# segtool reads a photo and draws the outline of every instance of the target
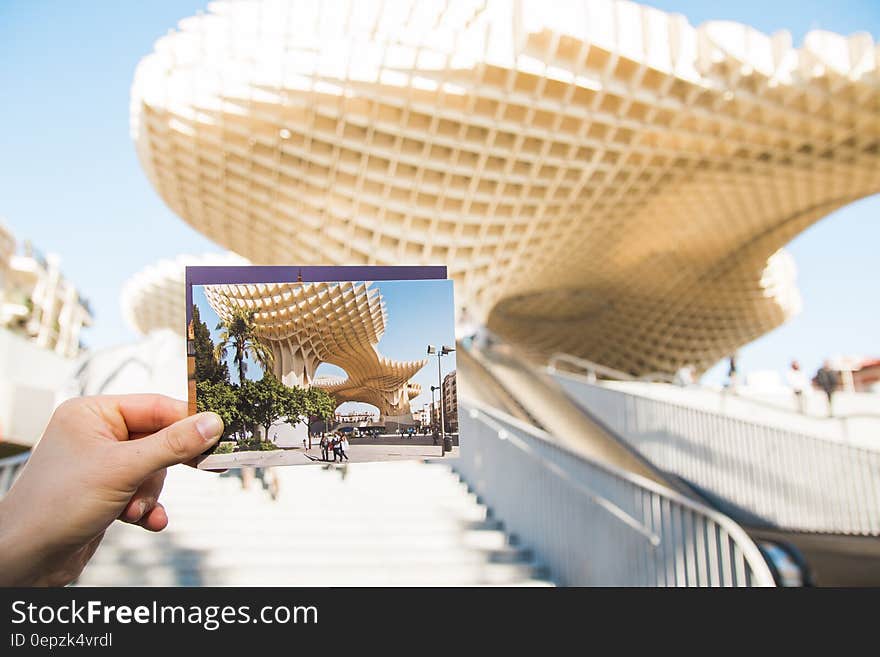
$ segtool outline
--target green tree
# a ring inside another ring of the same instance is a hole
[[[267,372],[271,369],[274,359],[272,352],[257,336],[253,312],[239,308],[235,308],[228,320],[223,320],[217,325],[217,329],[221,331],[219,343],[215,346],[214,353],[218,361],[225,361],[229,348],[233,351],[233,361],[236,365],[238,371],[239,385],[245,384],[247,367],[246,359],[249,356],[255,361]]]
[[[328,393],[324,389],[313,386],[308,389],[309,409],[309,415],[324,420],[328,420],[333,416],[336,406],[336,400]]]
[[[220,440],[228,438],[238,439],[243,436],[249,418],[242,412],[241,396],[239,387],[224,381],[215,382],[207,381],[198,381],[196,385],[197,389],[196,402],[198,412],[212,411],[219,414],[224,423],[224,433]]]
[[[241,393],[240,397],[242,413],[246,415],[253,423],[264,428],[267,439],[271,425],[280,419],[286,418],[290,406],[291,390],[285,386],[270,372],[266,372],[262,378],[257,381],[245,380],[240,387]]]
[[[335,409],[335,400],[324,390],[314,386],[306,388],[296,386],[288,389],[288,393],[285,404],[285,416],[291,424],[303,423],[308,424],[311,418],[316,417],[327,420],[332,416]]]
[[[289,389],[285,403],[285,416],[291,424],[305,423],[308,432],[310,421],[314,418],[328,419],[332,416],[336,406],[335,400],[324,390],[314,386],[307,388],[295,386]],[[309,446],[311,449],[311,434],[309,434]]]
[[[193,304],[192,311],[193,341],[195,361],[195,377],[197,382],[206,381],[213,383],[227,382],[229,378],[228,366],[225,361],[221,361],[215,356],[214,347],[208,327],[201,319],[198,306]]]
[[[286,390],[283,402],[283,409],[284,417],[292,424],[296,424],[302,421],[302,417],[308,410],[307,389],[297,386],[285,387]]]

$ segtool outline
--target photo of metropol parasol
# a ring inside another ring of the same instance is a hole
[[[385,331],[388,318],[381,292],[369,282],[341,282],[306,282],[251,284],[207,285],[204,290],[207,301],[222,320],[230,320],[237,309],[252,313],[256,336],[271,349],[273,374],[287,386],[316,386],[324,389],[340,404],[350,401],[371,404],[379,410],[381,423],[414,424],[409,402],[420,394],[422,386],[410,380],[428,361],[397,361],[380,354],[378,345]],[[317,375],[318,366],[326,362],[343,369],[347,377],[326,377]]]
[[[425,365],[426,360],[400,361],[382,355],[378,347],[390,319],[381,290],[372,282],[298,282],[258,285],[218,285],[205,287],[205,298],[220,318],[227,320],[235,307],[254,312],[255,331],[272,352],[273,374],[286,385],[319,386],[332,395],[339,405],[349,401],[370,404],[379,410],[379,422],[408,426],[414,424],[410,403],[421,393],[421,384],[410,379]],[[184,363],[163,361],[156,368],[149,367],[150,360],[161,354],[173,355],[184,352],[185,326],[185,266],[247,265],[248,261],[232,253],[220,254],[182,255],[174,259],[160,261],[131,277],[125,284],[121,299],[122,313],[130,327],[146,340],[134,355],[128,349],[114,357],[111,353],[90,360],[80,394],[95,394],[102,391],[100,381],[117,379],[121,375],[112,368],[116,366],[148,368],[151,372],[138,372],[138,379],[149,374],[150,382],[140,384],[143,389],[154,388],[173,396],[186,397]],[[345,371],[346,377],[321,375],[317,371],[320,363],[330,363]]]
[[[742,24],[718,21],[692,26],[685,18],[626,1],[596,0],[555,4],[552,13],[539,1],[265,2],[216,2],[202,15],[183,20],[138,66],[132,89],[132,132],[143,168],[165,202],[192,227],[253,262],[366,264],[445,263],[455,281],[458,304],[502,337],[540,355],[563,351],[635,374],[670,372],[687,363],[701,370],[785,321],[801,309],[793,262],[781,248],[815,222],[848,203],[880,191],[880,101],[877,46],[868,34],[842,35],[812,30],[796,48],[789,33],[764,34]]]

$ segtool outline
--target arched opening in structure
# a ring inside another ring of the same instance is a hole
[[[334,413],[334,428],[345,433],[364,434],[377,434],[384,433],[381,413],[377,407],[369,403],[354,401],[345,401],[337,406]]]
[[[858,357],[878,357],[874,327],[878,326],[875,305],[867,301],[874,296],[876,245],[880,239],[880,224],[876,219],[880,210],[880,194],[875,194],[843,206],[797,234],[783,249],[791,256],[796,270],[796,285],[802,305],[789,320],[738,350],[739,385],[763,398],[791,400],[786,376],[792,361],[796,360],[807,377],[811,379],[826,359],[834,365],[858,366]],[[703,376],[702,383],[722,387],[727,381],[728,363],[723,359]],[[841,377],[849,383],[849,375]]]
[[[327,362],[322,362],[316,367],[313,383],[323,387],[328,387],[334,384],[349,380],[349,375],[344,368]]]

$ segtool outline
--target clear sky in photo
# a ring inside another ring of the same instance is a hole
[[[387,281],[373,282],[372,287],[377,288],[384,299],[387,317],[385,332],[378,345],[379,353],[391,359],[401,361],[420,360],[426,358],[427,344],[454,346],[454,305],[452,283],[446,280],[419,280],[415,281]],[[431,400],[430,385],[438,385],[437,357],[431,356],[428,362],[411,380],[422,386],[422,394],[412,400],[412,411],[418,411]],[[202,285],[193,286],[193,302],[199,309],[201,320],[207,325],[215,346],[219,341],[219,317],[207,301]],[[346,376],[345,370],[325,362],[318,368],[317,375]],[[441,372],[443,376],[456,369],[455,353],[441,357]],[[257,379],[262,378],[262,369],[249,358],[246,378]],[[356,412],[373,408],[364,404],[347,403],[343,405],[342,412]],[[231,348],[226,358],[233,381],[238,381]]]
[[[144,175],[129,136],[129,93],[135,65],[152,50],[155,41],[184,18],[208,6],[204,0],[96,1],[3,0],[0,7],[0,215],[19,240],[29,239],[41,250],[62,256],[62,269],[91,301],[96,313],[95,325],[84,334],[86,344],[98,348],[134,339],[119,312],[119,297],[123,281],[152,262],[182,253],[220,252],[224,250],[191,228],[165,206]],[[805,311],[790,323],[740,350],[741,370],[782,369],[795,356],[811,371],[826,357],[837,354],[880,355],[880,306],[877,302],[880,197],[875,196],[839,210],[796,239],[789,247],[797,263]],[[777,0],[732,0],[728,1],[654,0],[645,4],[686,15],[693,25],[716,19],[741,21],[768,33],[790,29],[797,45],[809,29],[825,29],[846,34],[861,30],[880,38],[880,3],[876,0]],[[721,380],[721,369],[715,368],[708,380]]]

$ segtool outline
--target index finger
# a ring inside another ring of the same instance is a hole
[[[129,433],[152,433],[180,420],[188,415],[188,406],[186,402],[162,395],[155,394],[112,395],[111,400],[115,403],[124,420]]]

